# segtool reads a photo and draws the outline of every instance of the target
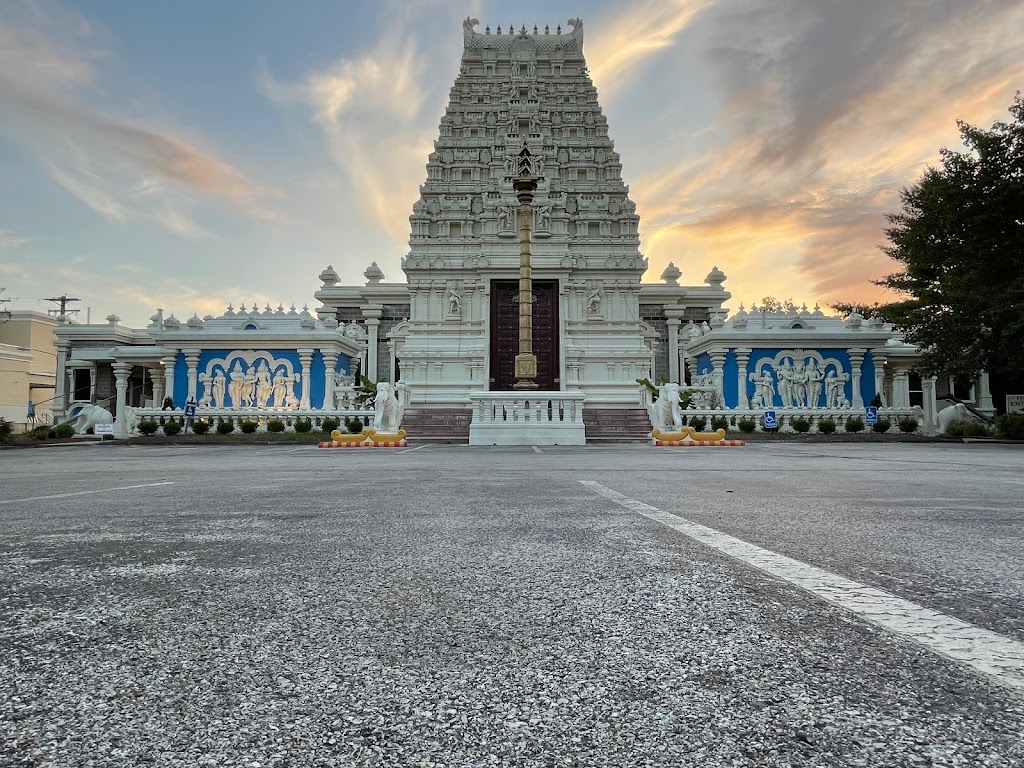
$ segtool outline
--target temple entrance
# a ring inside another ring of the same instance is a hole
[[[519,281],[495,281],[491,285],[490,352],[490,371],[489,390],[494,391],[512,391],[515,380],[514,360],[519,351]],[[538,362],[537,385],[541,391],[560,391],[560,377],[558,296],[558,282],[534,280],[533,285],[533,350]]]

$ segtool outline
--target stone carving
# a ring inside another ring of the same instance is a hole
[[[125,433],[128,434],[134,433],[137,429],[140,420],[136,408],[129,406],[125,406],[124,410],[123,419]]]
[[[499,207],[499,231],[512,231],[513,212],[512,207],[508,205],[504,205]]]
[[[591,315],[596,315],[600,314],[602,301],[604,292],[601,284],[596,284],[589,290],[587,298],[587,312]]]
[[[546,204],[541,204],[536,209],[536,227],[538,231],[547,232],[550,230],[551,206]]]
[[[212,404],[219,408],[258,408],[293,409],[299,407],[299,398],[294,395],[294,384],[301,380],[301,375],[295,372],[291,360],[277,359],[268,351],[246,352],[237,351],[208,363],[206,372],[200,374],[198,378],[203,390],[200,403],[206,406]]]
[[[225,403],[225,399],[227,379],[223,368],[217,366],[212,380],[212,401],[217,408],[223,408]]]
[[[830,409],[849,408],[849,402],[845,396],[845,384],[850,378],[848,373],[837,374],[831,370],[825,377],[826,401],[826,407]]]
[[[86,434],[88,430],[99,424],[113,423],[113,416],[108,410],[100,406],[92,404],[88,404],[82,406],[73,417],[63,423],[72,425],[76,434]]]
[[[648,412],[653,429],[669,432],[679,432],[682,428],[682,417],[680,401],[680,386],[676,383],[667,383],[660,386],[658,397],[654,402],[647,406]]]
[[[750,400],[750,409],[757,409],[770,408],[774,406],[775,396],[775,390],[774,379],[772,375],[767,369],[759,376],[755,373],[750,373],[748,379],[755,384],[755,394]]]
[[[462,310],[462,303],[463,299],[461,293],[456,285],[454,284],[449,286],[448,301],[448,312],[449,316],[461,316]]]
[[[404,410],[399,401],[391,384],[387,382],[379,382],[376,386],[376,394],[374,402],[375,409],[374,413],[373,428],[378,432],[389,434],[397,433],[400,428]]]

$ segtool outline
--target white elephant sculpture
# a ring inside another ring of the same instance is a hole
[[[65,422],[72,425],[76,434],[86,434],[88,430],[99,424],[113,423],[113,416],[108,410],[100,406],[92,404],[82,405],[73,417]]]
[[[937,424],[937,434],[944,434],[950,425],[956,421],[979,421],[975,415],[971,413],[963,403],[956,403],[939,411],[936,418]]]
[[[660,385],[658,399],[648,406],[648,412],[653,429],[657,429],[666,432],[679,432],[682,428],[682,419],[680,401],[680,385],[672,382]]]
[[[386,434],[394,434],[399,431],[404,412],[404,408],[399,401],[391,384],[387,382],[381,382],[376,385],[375,408],[373,427],[376,431]]]

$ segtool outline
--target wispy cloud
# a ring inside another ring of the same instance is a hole
[[[88,24],[54,5],[43,17],[26,4],[24,13],[14,14],[0,25],[0,105],[7,115],[0,129],[35,152],[52,177],[67,191],[106,218],[117,221],[143,217],[154,219],[180,235],[193,236],[203,230],[197,225],[187,225],[187,211],[200,199],[220,200],[251,216],[268,219],[274,215],[266,202],[277,194],[271,189],[255,183],[225,161],[174,136],[102,113],[83,102],[101,83],[95,64],[107,55],[91,47],[93,32]],[[160,182],[159,195],[140,196],[137,192],[140,182],[148,178]]]
[[[0,251],[11,250],[18,248],[30,242],[30,238],[18,236],[13,230],[7,229],[0,229]]]

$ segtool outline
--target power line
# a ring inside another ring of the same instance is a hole
[[[60,305],[60,310],[48,310],[48,314],[55,315],[59,317],[71,314],[78,314],[81,310],[75,309],[68,310],[67,307],[70,303],[82,301],[79,298],[69,297],[65,294],[60,295],[62,296],[43,299]]]

